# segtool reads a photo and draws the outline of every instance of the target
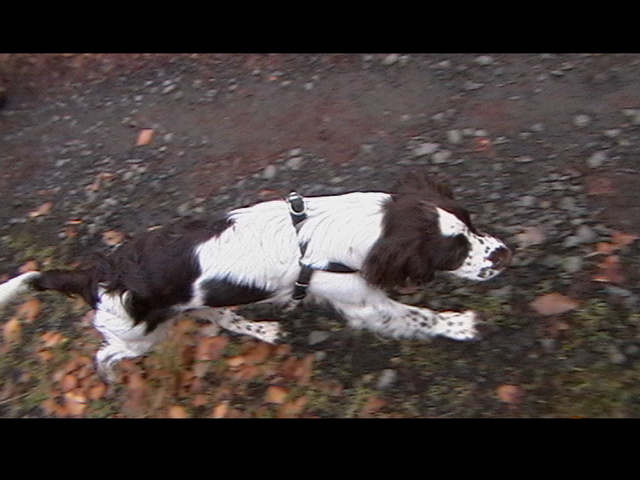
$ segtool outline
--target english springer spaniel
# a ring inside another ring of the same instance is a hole
[[[228,307],[256,302],[270,302],[293,307],[304,298],[332,305],[352,327],[368,329],[395,338],[426,338],[439,335],[462,341],[477,337],[475,312],[438,312],[397,302],[384,294],[388,288],[429,283],[437,270],[472,280],[488,280],[503,270],[509,262],[512,254],[501,240],[475,229],[466,210],[455,201],[450,190],[426,177],[414,174],[401,181],[392,193],[362,192],[304,198],[294,193],[285,199],[262,202],[201,221],[191,221],[150,231],[132,239],[86,268],[24,273],[0,285],[0,306],[17,295],[30,291],[52,290],[81,297],[96,310],[94,324],[106,341],[95,357],[99,373],[109,381],[116,379],[114,366],[122,359],[144,355],[166,336],[177,312],[190,311],[233,332],[249,335],[266,342],[276,342],[281,335],[277,321],[248,321]]]

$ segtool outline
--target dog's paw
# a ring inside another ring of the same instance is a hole
[[[475,312],[470,310],[463,312],[440,312],[438,325],[439,335],[458,340],[472,340],[480,338],[477,326],[480,321],[480,316]]]
[[[267,343],[276,344],[282,337],[282,331],[279,322],[273,321],[266,321],[262,322],[255,322],[256,326],[255,331],[251,334],[256,338]]]

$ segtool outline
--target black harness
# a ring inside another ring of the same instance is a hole
[[[329,262],[325,268],[317,268],[303,263],[302,260],[306,251],[307,245],[303,243],[299,243],[300,253],[301,251],[300,264],[301,270],[295,283],[292,298],[297,301],[302,300],[306,295],[307,289],[314,271],[318,270],[339,273],[355,273],[358,271],[338,262]],[[305,201],[303,197],[296,192],[292,192],[286,199],[289,205],[289,211],[292,222],[297,232],[301,224],[307,218]]]

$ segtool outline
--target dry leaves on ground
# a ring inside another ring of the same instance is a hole
[[[593,281],[608,283],[612,283],[620,285],[626,282],[626,277],[624,274],[618,253],[623,249],[635,241],[640,237],[636,235],[615,231],[608,242],[599,242],[596,246],[595,251],[586,256],[604,256],[603,260],[597,264],[598,271],[592,278]]]

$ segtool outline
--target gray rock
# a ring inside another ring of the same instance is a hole
[[[607,158],[607,151],[599,151],[593,153],[587,160],[587,165],[591,168],[597,168],[603,165]]]
[[[585,127],[591,123],[591,118],[589,115],[583,114],[579,114],[574,117],[573,121],[574,125],[580,128],[581,128]]]
[[[270,180],[276,177],[277,170],[276,166],[272,165],[269,165],[264,168],[264,169],[262,173],[262,177],[267,180]]]
[[[436,164],[446,163],[448,159],[449,159],[451,155],[451,151],[447,150],[443,150],[434,153],[431,158],[432,162]]]
[[[381,390],[386,389],[392,386],[396,382],[398,375],[395,369],[386,369],[381,372],[376,385],[376,388]]]
[[[414,156],[422,156],[429,155],[437,151],[439,147],[439,143],[435,143],[427,142],[429,143],[424,143],[414,148],[412,152]]]
[[[325,341],[330,337],[330,333],[325,331],[319,331],[315,330],[311,332],[310,333],[308,339],[308,343],[310,346],[315,345],[321,343]]]

